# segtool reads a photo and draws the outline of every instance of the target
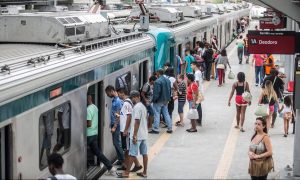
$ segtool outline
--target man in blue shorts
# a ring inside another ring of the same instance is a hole
[[[137,173],[137,175],[143,177],[147,177],[147,167],[148,163],[147,146],[148,133],[147,122],[147,112],[146,108],[140,101],[140,93],[137,91],[133,91],[130,93],[130,97],[134,105],[132,113],[131,130],[130,134],[130,138],[129,157],[130,155],[128,166],[126,170],[122,174],[118,174],[119,177],[124,178],[128,178],[129,176],[129,171],[132,165],[134,160],[138,155],[140,153],[143,157],[143,165],[144,167],[143,172]]]

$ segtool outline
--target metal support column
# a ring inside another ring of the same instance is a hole
[[[295,81],[294,96],[295,101],[294,103],[296,111],[295,124],[295,128],[294,147],[294,170],[293,175],[296,177],[300,177],[300,57],[299,54],[295,60]]]

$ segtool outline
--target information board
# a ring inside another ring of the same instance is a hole
[[[250,54],[295,54],[296,40],[296,33],[293,31],[248,31],[248,46],[249,44],[248,50]]]

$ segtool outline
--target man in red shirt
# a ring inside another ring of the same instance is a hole
[[[255,62],[255,72],[256,82],[255,86],[259,86],[258,85],[263,83],[263,67],[264,59],[267,57],[266,54],[254,54],[253,57],[252,62],[252,66]]]

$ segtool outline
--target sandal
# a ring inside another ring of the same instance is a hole
[[[197,129],[188,129],[187,132],[197,132]]]
[[[147,178],[147,175],[146,175],[141,172],[139,172],[138,174],[137,172],[137,176],[144,177],[142,178]]]
[[[180,121],[178,121],[174,124],[176,125],[180,123]]]
[[[129,172],[136,172],[142,169],[143,167],[141,164],[140,166],[136,167],[138,166],[134,166],[134,168]]]
[[[176,122],[175,126],[179,126],[184,127],[184,124],[179,122],[179,123]]]
[[[234,127],[234,128],[239,129],[239,126],[237,125],[235,126]]]

